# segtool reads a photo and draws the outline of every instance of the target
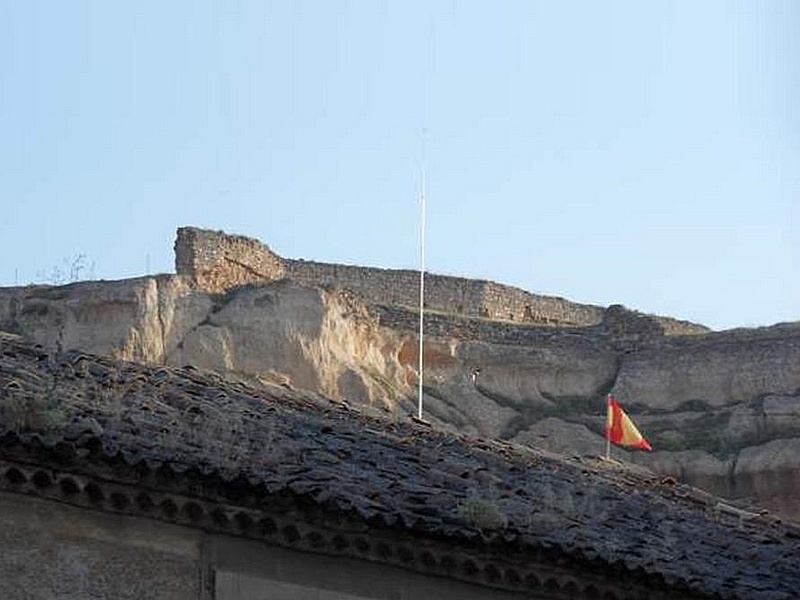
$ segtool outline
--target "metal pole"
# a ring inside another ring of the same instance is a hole
[[[423,354],[423,335],[424,313],[424,284],[425,262],[424,255],[426,201],[425,194],[425,174],[423,165],[421,181],[420,206],[421,206],[420,229],[420,280],[419,319],[419,371],[418,394],[418,417],[421,421],[423,417],[423,372],[424,367]],[[424,137],[423,139],[423,153],[424,151]]]

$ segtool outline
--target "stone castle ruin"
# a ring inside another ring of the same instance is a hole
[[[345,288],[357,294],[368,304],[405,307],[416,311],[419,303],[419,271],[386,269],[309,261],[284,258],[257,240],[245,237],[191,227],[178,228],[175,250],[176,273],[188,277],[197,287],[217,294],[241,285],[269,281],[288,280],[307,286]],[[476,280],[442,275],[426,274],[424,307],[429,310],[443,313],[508,321],[525,324],[560,327],[585,327],[599,324],[607,313],[605,307],[577,303],[558,297],[533,294],[518,288],[484,280]],[[667,334],[703,333],[706,329],[693,324],[666,318],[656,318]]]

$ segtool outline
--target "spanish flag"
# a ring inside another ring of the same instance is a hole
[[[608,404],[606,435],[607,440],[617,445],[637,449],[648,451],[652,450],[651,446],[648,442],[641,434],[627,415],[621,408],[615,398],[610,393],[607,398]]]

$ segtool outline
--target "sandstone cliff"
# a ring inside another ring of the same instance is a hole
[[[598,318],[581,325],[519,323],[432,311],[426,321],[424,397],[426,417],[440,427],[578,454],[600,454],[603,450],[604,395],[610,391],[617,394],[657,451],[651,454],[615,453],[723,496],[749,499],[790,517],[800,518],[795,492],[800,470],[800,325],[714,333],[688,324],[642,315],[617,306],[602,310]],[[310,286],[283,279],[204,291],[190,275],[165,275],[113,282],[84,282],[58,287],[35,286],[0,290],[0,327],[51,347],[75,348],[140,362],[236,371],[253,379],[308,389],[396,419],[415,413],[418,357],[417,314],[408,308],[367,303],[363,294],[330,284]]]

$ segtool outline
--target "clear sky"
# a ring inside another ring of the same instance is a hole
[[[720,329],[800,319],[800,3],[789,0],[737,2],[342,1],[47,2],[0,0],[0,286],[48,281],[69,274],[75,262],[81,277],[116,279],[173,270],[173,234],[179,225],[195,225],[257,237],[287,257],[395,268],[419,268],[419,176],[424,166],[427,192],[426,265],[433,272],[493,280],[582,302],[612,304],[695,321]]]

